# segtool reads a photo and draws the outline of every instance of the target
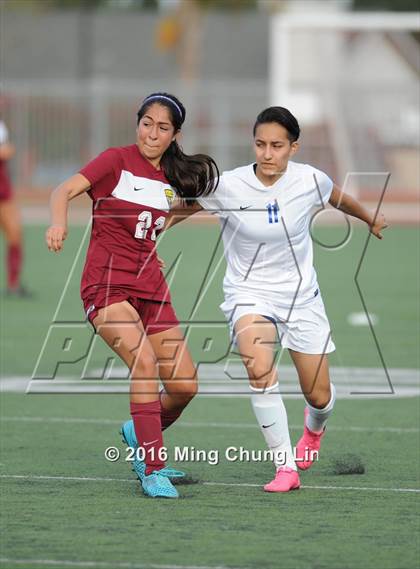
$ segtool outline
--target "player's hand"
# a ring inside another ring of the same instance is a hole
[[[388,227],[388,225],[383,214],[378,214],[373,225],[370,226],[370,232],[374,235],[379,239],[383,239],[383,236],[381,232],[384,229]]]
[[[163,269],[167,266],[166,265],[163,259],[158,256],[157,257],[158,264],[161,269]]]
[[[64,241],[67,237],[68,232],[66,227],[53,225],[48,228],[46,232],[46,242],[49,250],[51,251],[58,252],[62,250]]]

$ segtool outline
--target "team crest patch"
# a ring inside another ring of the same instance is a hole
[[[169,207],[170,207],[175,198],[175,193],[173,189],[171,188],[165,188],[164,190],[168,203]]]

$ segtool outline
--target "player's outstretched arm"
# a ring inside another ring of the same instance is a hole
[[[78,173],[67,180],[54,189],[50,198],[50,204],[51,226],[47,229],[45,237],[48,249],[55,252],[61,251],[63,247],[63,243],[66,238],[68,233],[67,226],[67,220],[68,202],[75,197],[86,191],[90,188],[90,182],[83,175]]]
[[[376,216],[370,212],[358,201],[348,194],[344,193],[339,187],[334,184],[332,192],[329,201],[331,205],[347,214],[357,218],[367,223],[370,229],[371,233],[379,239],[383,238],[381,231],[387,227],[388,225],[383,214],[378,212]]]
[[[165,230],[184,220],[198,212],[203,209],[197,201],[194,201],[194,203],[186,206],[181,203],[178,199],[173,205],[166,219],[164,227]]]

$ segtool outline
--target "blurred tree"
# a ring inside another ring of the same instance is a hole
[[[419,11],[419,0],[353,0],[353,10],[379,10],[402,11]]]
[[[198,0],[198,4],[203,8],[208,8],[226,10],[241,10],[245,9],[256,8],[257,4],[257,0]]]
[[[0,0],[3,1],[5,7],[14,9],[33,10],[46,11],[53,8],[72,9],[76,9],[80,8],[87,9],[94,9],[101,6],[105,6],[108,2],[108,0]]]
[[[52,8],[67,9],[77,9],[81,8],[85,10],[110,7],[114,8],[129,9],[158,9],[160,3],[159,0],[0,0],[5,5],[12,8],[48,10]],[[189,0],[202,9],[238,10],[254,8],[257,6],[257,0]],[[174,8],[179,2],[179,0],[174,0]],[[168,1],[164,2],[168,7]]]
[[[81,8],[85,10],[94,9],[101,6],[106,5],[106,0],[46,0],[55,7],[64,9],[75,8]]]

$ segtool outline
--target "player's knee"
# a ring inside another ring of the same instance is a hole
[[[185,408],[191,401],[197,393],[198,389],[197,383],[179,382],[184,384],[183,386],[179,385],[177,386],[176,390],[167,389],[169,388],[166,384],[165,389],[169,395],[170,393],[173,408],[181,410]]]
[[[158,378],[158,368],[156,359],[153,354],[142,354],[136,362],[134,367],[132,371],[132,377],[139,378]]]
[[[174,382],[171,387],[170,392],[181,402],[185,404],[189,403],[195,396],[198,392],[198,383],[195,377],[192,378]]]
[[[331,398],[331,391],[329,385],[327,388],[321,389],[315,389],[310,393],[305,395],[308,402],[311,406],[320,409],[324,408],[329,402]]]
[[[11,228],[6,234],[6,238],[9,246],[20,246],[22,243],[22,234],[19,228]]]
[[[256,383],[255,387],[264,387],[264,385],[258,385],[261,384],[268,384],[272,370],[267,364],[254,361],[246,365],[248,376],[251,383],[252,384]]]
[[[183,404],[186,405],[191,402],[193,398],[197,395],[198,391],[198,386],[195,382],[195,384],[191,384],[187,385],[181,396]]]
[[[191,400],[197,395],[198,391],[198,383],[196,380],[187,381],[184,390],[184,392],[189,400]]]

